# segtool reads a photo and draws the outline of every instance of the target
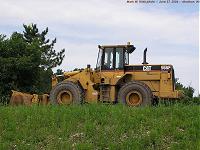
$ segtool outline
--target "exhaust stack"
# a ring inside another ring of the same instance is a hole
[[[148,64],[148,62],[147,64],[146,59],[147,47],[144,51],[143,58],[143,63],[141,64],[146,65]]]

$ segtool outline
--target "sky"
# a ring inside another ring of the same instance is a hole
[[[41,31],[47,27],[49,28],[49,33],[48,37],[52,39],[56,36],[57,42],[54,48],[59,51],[60,49],[65,48],[66,50],[65,54],[66,56],[61,66],[57,67],[66,71],[72,70],[75,68],[84,68],[90,63],[92,67],[96,67],[96,62],[98,50],[97,45],[125,44],[130,41],[136,48],[136,49],[130,58],[130,64],[142,64],[143,49],[148,48],[147,57],[147,62],[150,64],[172,64],[175,69],[175,74],[179,81],[186,86],[190,85],[195,89],[195,93],[197,96],[199,89],[199,4],[144,4],[130,4],[126,3],[126,0],[109,0],[105,1],[99,0],[88,0],[86,1],[80,0],[11,0],[0,0],[0,34],[11,35],[13,31],[23,32],[22,24],[36,23]]]

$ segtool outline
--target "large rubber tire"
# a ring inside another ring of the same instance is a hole
[[[153,100],[153,96],[150,88],[145,84],[141,82],[137,81],[132,81],[127,83],[121,87],[118,93],[118,102],[129,106],[147,106],[151,105]]]
[[[83,102],[84,97],[84,93],[82,89],[79,85],[69,81],[66,81],[59,83],[51,90],[50,95],[50,102],[53,104],[63,104],[67,105],[72,104],[82,104]]]

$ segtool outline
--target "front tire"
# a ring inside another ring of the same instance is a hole
[[[145,84],[141,82],[136,81],[132,81],[132,82],[127,83],[120,88],[118,95],[118,102],[120,102],[129,106],[147,106],[152,104],[153,96],[151,91],[149,87]]]
[[[66,105],[73,104],[81,104],[83,101],[83,91],[79,85],[69,81],[65,81],[60,83],[59,83],[52,89],[50,93],[50,97],[49,97],[52,104],[62,104]]]

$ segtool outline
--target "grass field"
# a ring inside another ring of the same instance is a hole
[[[15,149],[27,150],[36,149],[98,149],[111,149],[115,150],[119,149],[182,149],[189,149],[194,150],[199,148],[200,136],[200,107],[196,105],[177,105],[152,107],[134,108],[126,107],[119,105],[93,105],[71,106],[67,107],[61,106],[39,106],[26,107],[24,106],[14,107],[0,106],[0,150]]]

